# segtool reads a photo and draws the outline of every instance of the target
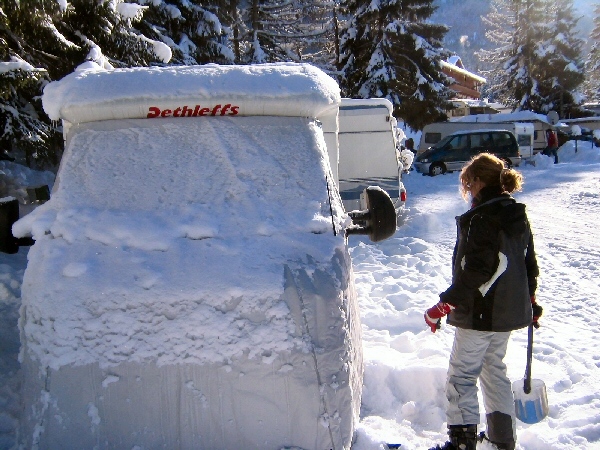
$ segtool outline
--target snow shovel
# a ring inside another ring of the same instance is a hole
[[[530,324],[528,331],[527,361],[525,379],[516,381],[512,383],[512,388],[514,396],[516,417],[521,421],[528,424],[534,424],[539,422],[547,416],[549,407],[545,385],[542,380],[536,379],[531,379],[532,352],[533,338],[533,324]]]

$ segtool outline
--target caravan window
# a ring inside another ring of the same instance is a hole
[[[517,137],[518,145],[521,146],[530,146],[532,145],[531,140],[531,135],[527,134],[518,134]]]
[[[431,132],[425,134],[425,143],[428,144],[434,144],[438,143],[441,139],[441,133],[437,132],[433,133]]]

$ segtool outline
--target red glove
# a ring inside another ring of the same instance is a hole
[[[447,303],[440,301],[435,305],[427,310],[424,315],[425,321],[430,328],[433,333],[440,327],[441,318],[445,316],[455,308],[455,307]]]
[[[529,298],[531,299],[533,316],[532,321],[533,326],[537,329],[541,325],[539,325],[538,321],[541,316],[543,312],[543,308],[539,305],[537,304],[535,295],[533,295]]]

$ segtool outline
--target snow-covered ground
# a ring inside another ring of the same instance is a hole
[[[406,223],[391,239],[375,245],[352,235],[350,242],[364,332],[365,370],[362,415],[354,450],[382,450],[384,442],[403,444],[402,449],[423,449],[445,440],[444,385],[453,329],[445,325],[433,335],[423,322],[423,311],[436,302],[438,293],[446,288],[450,279],[450,262],[455,236],[454,217],[466,211],[467,205],[458,195],[458,173],[430,178],[412,172],[403,179],[409,195]],[[580,144],[576,154],[570,142],[559,151],[560,164],[554,165],[549,157],[537,156],[535,164],[521,167],[525,180],[524,191],[515,197],[526,203],[534,231],[541,273],[538,300],[546,310],[534,338],[533,377],[545,381],[550,405],[549,417],[535,425],[518,424],[518,449],[591,449],[600,447],[600,352],[596,347],[600,330],[597,312],[600,305],[600,232],[596,224],[600,211],[600,150]],[[18,362],[20,289],[27,258],[27,247],[12,255],[0,254],[0,449],[11,449],[15,443],[19,420],[20,383]],[[513,332],[506,360],[511,380],[523,378],[526,359],[526,330]],[[8,162],[0,168],[25,183],[34,177],[37,184],[41,174],[25,171],[19,172]]]

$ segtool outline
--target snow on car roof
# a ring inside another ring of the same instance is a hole
[[[43,105],[46,112],[52,120],[64,120],[73,123],[129,118],[195,117],[221,115],[260,115],[317,117],[337,108],[341,100],[339,87],[335,80],[319,69],[308,64],[276,63],[243,66],[210,64],[199,66],[144,67],[107,70],[94,67],[78,70],[55,82],[50,83],[44,90]]]

